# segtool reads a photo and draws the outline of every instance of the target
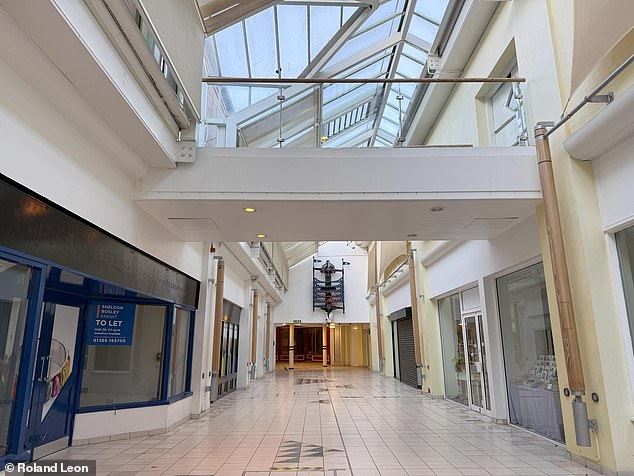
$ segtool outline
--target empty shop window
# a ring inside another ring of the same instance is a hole
[[[152,305],[136,305],[135,310],[132,337],[130,345],[88,345],[83,373],[80,401],[80,407],[107,406],[121,404],[146,402],[160,400],[161,394],[165,323],[167,307]]]

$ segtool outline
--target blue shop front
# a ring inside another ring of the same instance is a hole
[[[170,404],[190,394],[194,317],[199,291],[198,281],[143,252],[12,182],[0,175],[0,349],[0,463],[36,459],[72,445],[74,421],[76,414]]]

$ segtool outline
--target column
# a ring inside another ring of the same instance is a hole
[[[414,339],[415,356],[417,375],[417,384],[418,388],[422,388],[422,361],[421,340],[421,336],[419,328],[418,299],[418,294],[416,277],[414,253],[411,241],[407,241],[407,246],[408,258],[409,276],[410,294],[412,313],[412,320]]]
[[[579,447],[592,447],[592,441],[587,406],[583,399],[586,390],[571,290],[559,208],[554,177],[551,153],[547,130],[542,126],[537,126],[535,130],[535,139],[539,172],[545,211],[545,218],[551,259],[552,263],[554,284],[558,310],[568,378],[568,385],[573,397],[572,405],[576,442]]]
[[[214,328],[213,339],[212,362],[211,401],[217,400],[218,396],[218,389],[220,374],[221,350],[222,325],[224,284],[224,276],[225,264],[223,259],[219,257],[218,262],[216,278],[215,310],[214,315]]]
[[[251,341],[251,378],[255,380],[256,376],[257,346],[258,320],[258,311],[259,313],[258,304],[259,296],[258,291],[254,289],[252,293],[252,304]]]
[[[323,361],[322,365],[323,367],[327,367],[328,355],[328,348],[327,344],[328,332],[328,327],[325,323],[322,327],[322,357]]]
[[[295,343],[294,332],[294,324],[290,324],[289,327],[289,370],[295,369],[294,368],[294,347]]]
[[[266,321],[265,342],[264,351],[265,359],[266,371],[270,371],[270,347],[271,341],[270,343],[271,317],[271,305],[268,301],[266,304]]]

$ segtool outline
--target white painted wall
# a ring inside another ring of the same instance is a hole
[[[198,243],[183,243],[133,202],[135,177],[144,173],[145,167],[139,157],[126,145],[93,107],[75,90],[74,86],[42,52],[9,16],[0,7],[0,88],[11,93],[0,96],[0,140],[3,149],[0,155],[0,172],[122,239],[196,278],[201,276],[202,245]]]
[[[411,307],[411,297],[409,280],[409,276],[407,279],[403,279],[394,289],[390,289],[390,293],[384,293],[386,305],[385,310],[386,315],[392,314],[394,312],[407,307]],[[407,272],[407,268],[405,268],[405,272]]]
[[[537,216],[533,215],[503,234],[491,240],[481,240],[464,242],[449,253],[436,261],[427,268],[430,298],[445,294],[471,284],[476,284],[483,276],[487,276],[541,255],[538,236]]]
[[[634,183],[634,140],[629,140],[599,159],[593,162],[599,202],[604,230],[611,231],[629,226],[634,223],[634,195],[632,191],[632,183]]]
[[[338,269],[341,265],[341,258],[352,264],[345,269],[345,288],[346,314],[338,310],[333,313],[335,323],[369,323],[369,304],[365,298],[367,293],[367,253],[359,248],[353,250],[343,242],[329,242],[320,246],[317,257],[324,263],[326,259],[330,259]],[[282,303],[277,306],[275,314],[275,322],[279,324],[289,323],[295,320],[300,320],[304,323],[325,323],[325,313],[320,310],[312,311],[312,269],[313,265],[312,256],[290,268],[288,291],[285,295]]]
[[[99,412],[76,414],[73,436],[74,441],[100,438],[105,437],[147,432],[154,433],[166,432],[169,427],[189,418],[191,405],[191,396],[168,405],[154,406],[148,407]]]

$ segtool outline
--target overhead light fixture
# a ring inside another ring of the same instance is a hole
[[[409,238],[415,238],[419,235],[416,233],[411,233],[406,236]]]
[[[261,239],[266,238],[266,234],[262,233],[260,233],[256,235],[258,239],[259,238]]]
[[[429,209],[432,212],[439,212],[444,211],[444,207],[437,206]]]
[[[243,208],[243,211],[247,213],[252,213],[256,212],[256,209],[251,207],[247,207]]]

